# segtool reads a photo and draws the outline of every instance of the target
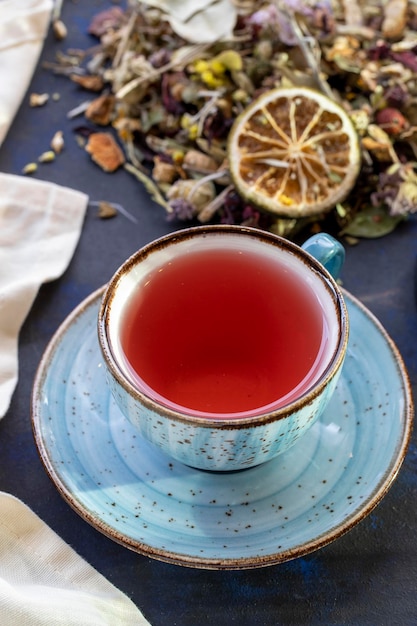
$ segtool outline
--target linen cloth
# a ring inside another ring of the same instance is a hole
[[[150,626],[148,622],[127,596],[116,588],[84,560],[23,503],[11,495],[0,491],[0,625],[12,626]],[[46,182],[0,173],[0,419],[5,415],[17,383],[18,369],[18,344],[19,332],[42,283],[58,278],[68,266],[78,242],[88,202],[86,194]],[[47,32],[53,4],[52,0],[0,0],[0,147],[26,92]]]
[[[19,500],[10,495],[0,492],[0,624],[10,626],[143,626],[150,625],[130,600],[80,557],[28,508]]]
[[[0,418],[4,416],[17,382],[18,370],[18,338],[21,327],[32,305],[41,284],[59,277],[67,267],[78,242],[88,201],[88,197],[83,193],[47,182],[0,173]]]
[[[53,4],[53,0],[0,0],[0,146],[3,141],[18,108],[26,92],[40,54],[48,27]]]
[[[9,494],[0,492],[0,624],[11,626],[144,626],[149,624],[131,601],[79,556],[24,504]],[[18,339],[21,326],[30,309],[42,282],[59,277],[67,267],[78,241],[88,200],[85,194],[50,183],[0,173],[0,417],[6,412],[17,381],[18,367]]]

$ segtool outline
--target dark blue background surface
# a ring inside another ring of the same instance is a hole
[[[104,200],[118,202],[138,219],[136,226],[122,216],[106,221],[97,218],[95,207],[89,207],[78,247],[69,268],[62,278],[42,288],[21,333],[19,383],[9,412],[0,423],[0,489],[18,496],[87,560],[134,601],[154,626],[238,625],[242,626],[273,625],[417,625],[417,467],[416,432],[398,477],[384,499],[370,515],[343,537],[309,556],[276,566],[258,570],[222,572],[197,570],[161,563],[134,553],[106,538],[80,518],[63,500],[44,471],[33,440],[30,417],[30,394],[34,373],[45,346],[58,326],[76,305],[95,289],[105,283],[124,259],[144,243],[173,229],[162,209],[151,202],[139,183],[122,170],[112,175],[103,173],[76,144],[73,130],[81,120],[66,120],[66,112],[89,97],[66,78],[55,76],[42,68],[40,64],[28,92],[60,93],[60,100],[39,109],[30,109],[26,98],[0,151],[0,171],[20,174],[23,166],[48,148],[50,140],[56,130],[64,130],[67,147],[55,162],[41,165],[36,177],[78,189],[87,193],[92,201]],[[362,301],[381,321],[397,345],[407,365],[415,394],[417,383],[417,314],[414,290],[414,275],[417,253],[417,219],[412,218],[387,237],[349,247],[342,277],[345,287]],[[86,48],[95,43],[86,33],[90,17],[111,3],[92,0],[64,3],[63,18],[69,30],[67,41],[58,43],[49,35],[42,59],[53,61],[55,51],[75,47]]]

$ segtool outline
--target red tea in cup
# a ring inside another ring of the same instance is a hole
[[[171,252],[168,256],[161,250],[141,275],[135,288],[131,290],[121,316],[120,331],[120,349],[132,383],[144,393],[164,405],[180,412],[217,418],[257,415],[284,406],[305,393],[317,380],[334,349],[326,290],[299,258],[272,246],[261,246],[255,239],[249,244],[237,236],[228,237],[208,237],[194,245],[171,246]]]

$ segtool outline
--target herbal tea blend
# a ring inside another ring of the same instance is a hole
[[[402,0],[337,2],[318,5],[310,1],[264,2],[257,0],[225,0],[195,4],[185,1],[174,5],[164,0],[130,0],[126,11],[116,6],[95,16],[88,31],[100,42],[89,50],[60,52],[56,61],[45,64],[55,72],[66,74],[91,95],[68,115],[86,117],[77,136],[99,166],[109,172],[123,166],[143,183],[154,201],[163,207],[169,218],[187,223],[219,222],[258,226],[293,239],[301,229],[313,231],[324,229],[352,240],[356,237],[377,237],[389,232],[417,208],[417,176],[415,171],[417,114],[414,104],[417,69],[416,41],[417,7]],[[329,168],[327,155],[329,149],[337,160],[333,120],[318,124],[316,120],[334,102],[344,111],[352,126],[347,136],[353,173],[344,195],[329,196],[329,205],[309,202],[308,210],[291,191],[291,185],[284,185],[277,211],[265,212],[263,204],[247,193],[229,171],[234,157],[229,145],[231,131],[255,100],[275,89],[298,89],[302,98],[307,87],[319,95],[320,108],[304,121],[303,132],[291,122],[296,95],[286,111],[290,130],[283,136],[276,130],[272,139],[283,142],[282,155],[265,153],[263,166],[300,182],[304,196],[326,195],[325,186],[343,185],[344,171],[335,160]],[[111,135],[116,142],[108,156]],[[58,28],[60,40],[65,29]],[[98,124],[105,132],[95,132]],[[316,155],[310,161],[310,148]],[[303,140],[311,134],[309,145]]]

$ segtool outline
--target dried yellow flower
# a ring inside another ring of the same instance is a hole
[[[22,173],[26,175],[35,173],[37,171],[38,167],[36,163],[32,162],[24,166],[22,170]]]
[[[41,163],[46,163],[51,162],[55,160],[55,152],[52,150],[42,153],[38,158],[38,162]]]

